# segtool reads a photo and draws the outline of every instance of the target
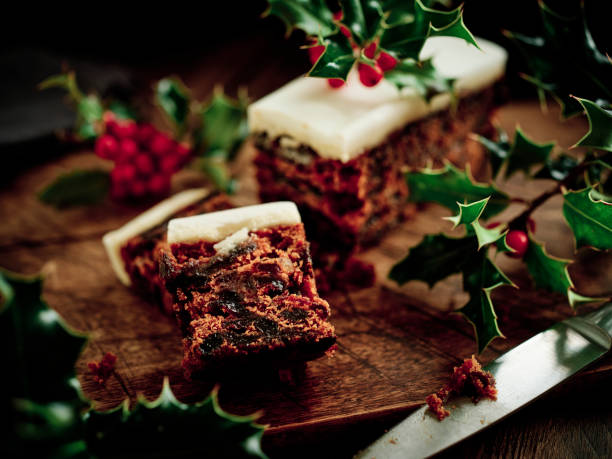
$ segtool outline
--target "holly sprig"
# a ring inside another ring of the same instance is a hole
[[[453,80],[441,76],[429,60],[420,61],[420,53],[428,37],[441,36],[455,37],[478,47],[474,37],[464,24],[462,5],[450,11],[444,11],[432,8],[423,0],[400,1],[396,0],[358,0],[340,1],[340,10],[332,12],[325,1],[291,0],[269,0],[269,9],[263,14],[278,16],[286,25],[288,34],[298,28],[307,35],[308,47],[317,51],[310,54],[313,65],[307,75],[314,77],[328,78],[334,81],[345,81],[352,68],[358,66],[361,83],[367,86],[374,86],[384,77],[400,88],[411,87],[424,97],[428,98],[437,93],[452,91]],[[335,88],[341,85],[331,84]]]
[[[183,167],[193,167],[204,174],[215,188],[232,194],[237,186],[229,171],[229,164],[247,136],[246,113],[248,98],[245,91],[240,91],[237,100],[231,99],[218,87],[207,101],[200,101],[193,98],[188,88],[176,76],[158,80],[154,88],[154,103],[166,121],[166,131],[158,129],[147,123],[128,105],[116,100],[105,100],[95,93],[85,94],[78,86],[74,72],[68,71],[48,78],[39,85],[40,90],[59,86],[67,91],[69,102],[74,106],[77,114],[73,136],[79,141],[95,141],[95,151],[97,155],[114,163],[111,171],[99,170],[77,170],[62,174],[38,194],[43,202],[59,207],[98,203],[110,194],[114,199],[136,201],[167,196],[171,187],[171,177]]]
[[[183,404],[176,399],[165,376],[160,397],[150,402],[141,396],[132,408],[128,400],[111,411],[96,411],[82,393],[74,371],[75,362],[87,342],[87,338],[69,328],[55,310],[48,307],[42,298],[43,277],[39,276],[23,276],[0,268],[0,341],[4,354],[3,364],[10,377],[2,378],[2,391],[0,397],[3,415],[13,422],[0,430],[0,456],[5,457],[69,457],[80,458],[114,456],[137,456],[174,457],[203,455],[209,457],[267,457],[261,448],[261,440],[265,427],[254,423],[258,415],[236,416],[222,410],[217,399],[217,387],[204,401],[193,404]],[[45,354],[54,358],[41,358],[41,348]]]
[[[584,12],[585,2],[574,1],[563,5],[566,10],[571,10],[570,14],[558,12],[559,6],[550,2],[538,1],[541,23],[541,33],[534,36],[526,35],[518,32],[504,31],[505,35],[514,43],[521,53],[529,70],[521,76],[536,87],[540,101],[544,106],[547,93],[561,105],[563,117],[570,117],[582,113],[582,106],[571,95],[579,91],[585,98],[599,101],[603,104],[610,104],[612,100],[612,89],[608,83],[612,78],[612,63],[607,55],[599,49],[592,36]]]
[[[494,254],[501,253],[523,260],[535,287],[564,295],[572,309],[583,303],[599,302],[606,299],[589,297],[578,292],[567,268],[573,261],[552,256],[546,251],[545,244],[534,238],[535,222],[530,215],[554,195],[563,195],[562,211],[568,225],[574,234],[576,250],[585,247],[589,250],[612,250],[612,196],[607,194],[612,168],[612,113],[586,99],[576,99],[588,116],[589,132],[576,144],[587,148],[587,152],[581,157],[564,152],[555,153],[555,143],[535,143],[518,127],[512,141],[501,131],[497,141],[475,136],[487,148],[491,161],[492,175],[500,182],[516,173],[522,173],[535,179],[553,180],[556,184],[529,202],[519,197],[513,198],[498,189],[494,183],[476,183],[468,170],[462,171],[448,163],[441,169],[428,169],[408,172],[405,177],[411,191],[410,200],[416,202],[436,202],[456,212],[455,216],[446,218],[455,225],[465,227],[464,237],[450,237],[444,234],[426,235],[420,244],[410,250],[407,256],[392,268],[388,276],[401,285],[413,279],[425,281],[430,287],[452,274],[459,273],[463,274],[463,288],[469,295],[469,301],[458,311],[473,325],[479,354],[495,338],[502,337],[490,292],[501,285],[515,286],[496,265]],[[505,223],[489,220],[506,208],[512,201],[525,205],[525,210]],[[482,224],[480,219],[489,219],[488,223]]]

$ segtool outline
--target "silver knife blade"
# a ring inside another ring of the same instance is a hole
[[[612,302],[592,313],[581,317],[573,317],[557,324],[533,337],[499,357],[485,367],[495,376],[498,393],[497,401],[483,400],[476,404],[464,397],[454,400],[450,416],[442,421],[427,412],[427,406],[422,407],[354,457],[361,459],[406,458],[429,457],[488,427],[522,407],[571,376],[584,367],[605,355],[612,346]]]

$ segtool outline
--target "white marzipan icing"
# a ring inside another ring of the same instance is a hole
[[[363,86],[358,80],[357,74],[353,71],[349,76],[347,85],[339,89],[330,89],[325,79],[300,77],[251,105],[248,110],[249,128],[251,132],[265,132],[272,138],[288,136],[296,142],[305,144],[313,148],[320,157],[346,162],[384,141],[389,134],[411,122],[448,107],[451,99],[449,94],[437,94],[429,104],[411,88],[404,88],[401,92],[391,83],[383,79],[379,84],[371,88]],[[455,37],[432,37],[426,42],[421,55],[422,60],[431,57],[437,69],[444,77],[456,78],[455,89],[460,97],[480,90],[492,84],[504,75],[508,53],[501,47],[484,39],[477,38],[481,50]]]
[[[162,201],[119,228],[104,235],[102,241],[104,245],[112,267],[120,281],[127,286],[131,285],[131,281],[127,272],[125,269],[124,262],[121,256],[121,248],[129,239],[145,232],[163,222],[176,212],[204,198],[209,194],[209,190],[202,188],[191,189],[180,192]]]
[[[251,231],[281,225],[289,225],[301,222],[301,218],[295,203],[288,201],[281,201],[237,208],[188,217],[174,219],[169,222],[167,239],[170,244],[177,243],[202,241],[216,242],[221,241],[239,231],[245,229]]]

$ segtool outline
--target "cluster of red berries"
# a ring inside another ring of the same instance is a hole
[[[367,87],[372,87],[378,84],[382,79],[385,72],[394,68],[397,64],[397,59],[391,55],[378,49],[377,41],[372,41],[363,48],[363,55],[376,62],[372,65],[362,62],[358,63],[358,71],[360,80],[363,85]],[[339,23],[340,31],[350,42],[354,50],[360,50],[359,46],[354,42],[351,32],[346,26],[340,23],[343,17],[342,11],[334,12],[334,20]],[[325,45],[316,45],[308,48],[309,57],[312,64],[314,65],[325,50]],[[329,86],[333,88],[341,88],[345,83],[342,79],[336,78],[328,79]]]
[[[104,114],[104,132],[97,140],[95,146],[95,152],[97,156],[110,160],[115,163],[110,175],[111,179],[111,196],[116,199],[137,198],[148,196],[163,196],[169,193],[172,175],[183,167],[190,158],[191,150],[186,146],[177,142],[148,123],[137,123],[132,120],[119,120],[110,111]]]

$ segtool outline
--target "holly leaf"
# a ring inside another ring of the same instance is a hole
[[[580,113],[583,109],[577,101],[569,96],[578,92],[590,100],[602,99],[608,102],[612,101],[612,88],[606,83],[612,80],[612,64],[598,48],[589,30],[584,16],[583,5],[576,2],[576,7],[570,17],[557,13],[542,1],[538,3],[541,15],[541,33],[535,37],[512,32],[505,32],[506,36],[513,41],[523,56],[530,73],[523,77],[536,86],[541,100],[545,101],[545,94],[550,94],[562,107],[562,116],[567,117]],[[575,69],[572,71],[559,71],[559,69]]]
[[[439,281],[444,279],[450,275],[461,271],[478,250],[477,240],[473,237],[452,238],[442,234],[426,235],[420,244],[411,249],[406,257],[393,266],[388,277],[401,285],[411,280],[422,280],[432,287]]]
[[[87,339],[68,328],[56,311],[48,307],[41,297],[43,280],[41,276],[23,276],[0,268],[0,344],[3,350],[3,365],[10,377],[2,377],[0,399],[4,413],[13,420],[9,427],[0,430],[0,442],[3,451],[9,450],[9,456],[38,457],[73,457],[83,453],[84,446],[80,438],[80,410],[82,406],[78,382],[74,372],[74,364]]]
[[[542,144],[538,144],[527,137],[518,126],[517,126],[514,139],[506,160],[507,165],[506,172],[506,176],[510,177],[514,173],[520,170],[528,174],[533,165],[543,163],[547,161],[554,147],[554,142]]]
[[[453,90],[454,79],[444,77],[437,72],[430,59],[420,62],[408,59],[398,63],[394,69],[385,73],[385,79],[393,83],[400,90],[406,87],[414,88],[418,94],[428,101],[436,94],[447,92],[452,94]]]
[[[463,280],[464,290],[470,294],[470,298],[464,307],[458,310],[473,326],[477,343],[478,353],[482,352],[492,340],[498,337],[503,337],[498,325],[497,319],[491,299],[491,292],[496,288],[503,285],[515,286],[497,266],[493,264],[484,251],[478,254],[473,255],[463,268]]]
[[[507,134],[499,127],[497,127],[497,141],[478,135],[474,135],[473,138],[481,143],[487,150],[489,154],[489,161],[491,165],[492,173],[493,177],[497,177],[508,156],[511,146]]]
[[[579,191],[568,191],[564,193],[563,215],[574,234],[577,249],[585,246],[589,246],[598,249],[603,250],[612,249],[612,202],[607,201],[592,188],[586,188]]]
[[[478,250],[485,246],[493,243],[500,239],[504,234],[504,230],[502,226],[494,228],[485,228],[478,221],[484,211],[489,200],[489,197],[473,203],[465,204],[457,203],[460,213],[452,217],[444,217],[453,223],[455,228],[462,223],[468,227],[468,234],[472,234],[476,236],[478,243]]]
[[[405,175],[410,191],[409,200],[413,202],[436,202],[454,211],[458,211],[457,202],[468,202],[480,200],[489,197],[489,201],[481,217],[488,218],[499,213],[507,207],[510,201],[509,197],[492,185],[474,183],[470,177],[468,171],[461,171],[449,163],[443,168],[435,170],[428,169],[417,172],[409,172]]]
[[[451,11],[442,11],[427,7],[419,0],[415,0],[413,4],[406,2],[396,6],[396,2],[385,2],[384,13],[388,15],[384,22],[384,31],[380,39],[380,48],[401,60],[408,58],[418,62],[420,53],[426,40],[430,36],[449,36],[459,38],[477,47],[478,46],[473,36],[465,26],[462,15],[462,5]]]
[[[558,181],[564,180],[574,168],[579,164],[578,160],[573,157],[566,154],[561,154],[555,158],[549,158],[546,160],[544,165],[539,171],[535,173],[534,178],[543,179],[550,179]]]
[[[183,83],[177,78],[165,78],[158,81],[155,90],[156,103],[161,110],[174,127],[178,138],[185,132],[190,106],[190,97],[189,92]]]
[[[342,5],[343,17],[342,21],[349,29],[356,42],[361,45],[371,40],[376,36],[383,19],[383,2],[376,0],[343,0]]]
[[[39,200],[47,204],[60,208],[83,205],[95,204],[101,201],[107,196],[110,185],[110,179],[109,175],[106,171],[98,170],[75,170],[60,175],[49,185],[39,192],[38,196]]]
[[[357,59],[353,54],[353,50],[346,38],[340,33],[335,34],[321,39],[316,43],[325,47],[324,51],[307,75],[314,77],[329,78],[338,78],[346,81],[347,76]]]
[[[575,98],[583,107],[588,119],[589,127],[588,133],[578,141],[575,146],[591,147],[608,151],[612,151],[612,113],[602,108],[592,101],[585,99]]]
[[[237,416],[227,413],[219,406],[216,387],[206,400],[195,404],[188,405],[178,401],[171,390],[168,378],[165,376],[161,395],[151,402],[141,396],[134,408],[130,410],[128,400],[114,410],[106,412],[91,411],[85,415],[87,442],[91,452],[100,456],[114,456],[118,453],[129,456],[148,457],[152,455],[156,457],[194,457],[200,455],[204,457],[248,457],[267,458],[261,448],[261,440],[265,427],[254,423],[258,414],[247,416]]]
[[[271,15],[277,16],[284,22],[287,32],[287,37],[296,28],[304,31],[307,35],[316,36],[320,35],[324,37],[332,34],[338,29],[333,21],[333,15],[327,6],[325,0],[268,0],[268,8],[263,15],[265,17]]]

